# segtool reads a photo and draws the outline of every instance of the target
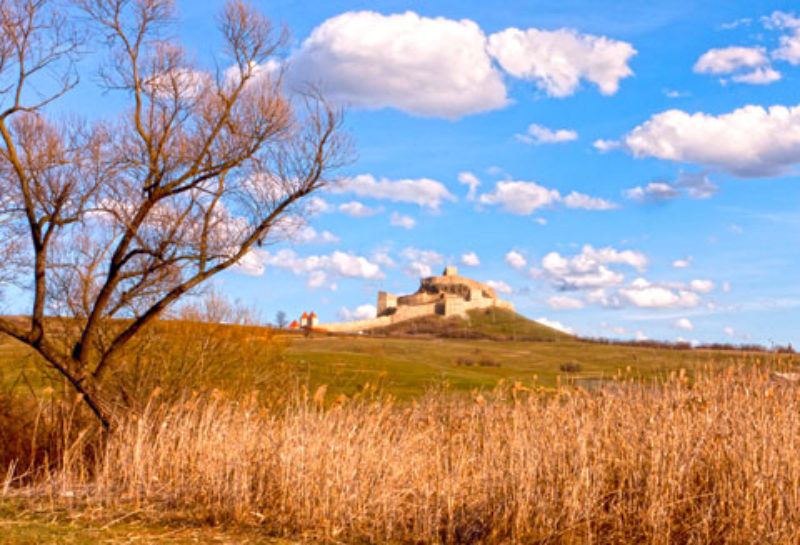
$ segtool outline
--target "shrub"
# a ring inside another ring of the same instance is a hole
[[[500,367],[501,365],[499,362],[494,359],[490,357],[483,357],[479,360],[478,365],[482,367]]]

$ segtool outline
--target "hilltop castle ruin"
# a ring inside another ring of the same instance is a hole
[[[494,289],[487,285],[459,275],[456,267],[446,267],[442,275],[421,279],[419,289],[413,294],[398,296],[382,291],[378,292],[377,314],[375,318],[347,322],[319,324],[318,328],[334,332],[354,332],[388,325],[415,318],[434,315],[446,317],[457,316],[466,317],[468,310],[495,307],[513,310],[513,304],[498,298]]]

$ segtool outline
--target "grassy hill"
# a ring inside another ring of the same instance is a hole
[[[387,336],[427,336],[444,338],[533,341],[540,342],[548,342],[574,340],[573,336],[528,319],[513,311],[497,308],[469,310],[467,318],[455,317],[446,318],[435,315],[405,321],[369,331],[370,335]]]
[[[168,353],[180,353],[183,360],[180,377],[190,377],[196,368],[190,339],[216,339],[226,355],[235,348],[237,356],[226,356],[215,365],[214,383],[223,387],[231,379],[247,373],[269,377],[278,358],[284,361],[298,380],[312,390],[322,385],[328,385],[329,399],[342,394],[351,395],[364,389],[365,385],[407,399],[443,386],[458,391],[493,388],[500,380],[550,386],[569,379],[587,387],[621,375],[660,379],[682,368],[691,374],[693,369],[744,364],[770,365],[785,368],[800,366],[800,356],[711,350],[676,350],[663,347],[629,346],[586,342],[508,311],[496,309],[470,312],[468,319],[434,317],[408,321],[362,335],[338,335],[315,333],[307,337],[300,334],[275,333],[265,329],[218,325],[198,331],[195,324],[164,321],[163,330],[175,338]],[[0,337],[0,386],[15,384],[35,390],[52,383],[32,351],[12,339]],[[276,357],[274,350],[282,351],[282,357]]]
[[[295,339],[288,348],[286,356],[312,389],[327,383],[329,394],[352,394],[367,384],[380,386],[382,390],[404,398],[420,395],[428,390],[446,385],[453,390],[487,389],[496,386],[500,380],[550,386],[570,380],[587,387],[619,376],[664,379],[672,372],[684,369],[690,374],[696,369],[725,367],[735,365],[769,365],[784,368],[800,365],[799,356],[739,352],[700,350],[687,350],[588,343],[573,339],[539,342],[525,341],[439,338],[406,336],[387,337],[367,336],[321,336]]]

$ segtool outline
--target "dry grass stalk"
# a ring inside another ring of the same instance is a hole
[[[140,509],[163,516],[260,525],[273,534],[371,542],[457,543],[787,543],[796,540],[800,521],[800,389],[771,382],[765,372],[731,370],[691,383],[681,374],[662,386],[623,385],[593,394],[577,389],[563,389],[547,396],[518,386],[467,399],[437,393],[408,406],[386,402],[348,402],[322,411],[317,400],[308,400],[278,415],[258,410],[256,403],[233,403],[220,397],[170,406],[153,401],[141,417],[126,421],[94,463],[76,456],[38,485],[54,499],[83,491],[81,502],[111,510]]]

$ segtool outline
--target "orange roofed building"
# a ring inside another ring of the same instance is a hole
[[[294,320],[289,326],[290,329],[307,328],[314,328],[318,325],[319,321],[317,315],[312,311],[311,313],[303,312],[299,320]]]

